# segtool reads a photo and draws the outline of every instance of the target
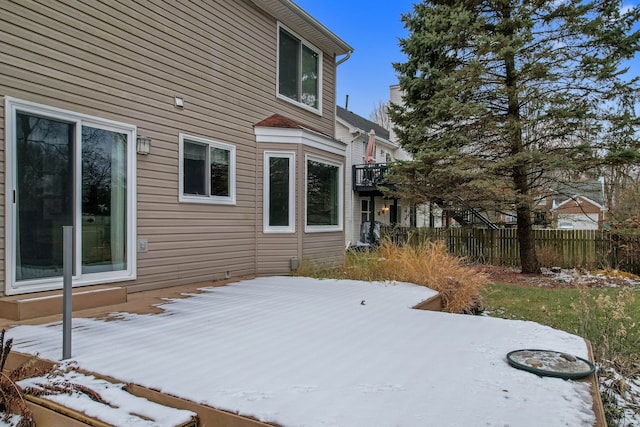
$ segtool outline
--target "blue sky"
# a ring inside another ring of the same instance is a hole
[[[418,0],[381,0],[374,2],[367,0],[293,0],[302,8],[350,45],[356,50],[349,59],[338,67],[338,79],[337,102],[339,106],[345,107],[345,96],[349,94],[349,110],[367,118],[379,102],[389,100],[389,86],[397,83],[397,77],[391,62],[404,62],[407,58],[400,52],[399,39],[408,36],[400,20],[401,14],[411,11],[413,4]],[[629,72],[634,75],[640,75],[640,54],[631,63],[633,69]],[[628,0],[623,3],[629,5],[638,4],[639,0]]]
[[[294,0],[298,5],[355,49],[349,59],[338,67],[338,84],[337,103],[344,108],[346,95],[349,94],[349,110],[367,118],[379,101],[386,101],[389,97],[389,86],[397,83],[396,75],[391,62],[404,62],[405,58],[399,47],[399,39],[408,35],[400,20],[400,14],[412,11],[413,0],[380,0],[376,2],[360,0]]]

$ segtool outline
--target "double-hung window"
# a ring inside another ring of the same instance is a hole
[[[63,252],[62,243],[62,226],[73,226],[73,238],[71,243],[73,284],[78,285],[135,279],[135,126],[23,101],[6,98],[7,138],[6,142],[7,202],[6,206],[7,224],[7,293],[19,293],[53,289],[62,285]]]
[[[235,204],[236,197],[235,180],[236,151],[234,146],[227,144],[196,137],[180,134],[180,190],[179,201],[184,202],[230,204]]]
[[[265,152],[264,159],[264,213],[263,217],[264,225],[263,229],[265,233],[293,233],[295,230],[295,154],[291,152]]]
[[[342,231],[343,192],[343,168],[342,164],[307,155],[306,162],[306,222],[305,231],[309,232],[320,231]]]
[[[319,50],[306,42],[292,32],[279,25],[278,42],[278,96],[317,113],[321,112],[321,77],[322,54]]]

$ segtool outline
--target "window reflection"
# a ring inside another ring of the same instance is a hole
[[[314,226],[339,225],[339,200],[340,196],[339,181],[339,167],[311,160],[307,162],[307,225]]]
[[[25,280],[58,276],[62,275],[62,226],[73,224],[73,170],[72,166],[74,130],[73,124],[22,113],[16,113],[16,150],[17,162],[16,185],[16,246],[15,250],[16,266],[16,280]]]
[[[83,126],[82,131],[82,273],[90,273],[126,269],[126,228],[127,224],[126,211],[126,139],[126,135],[110,131]]]

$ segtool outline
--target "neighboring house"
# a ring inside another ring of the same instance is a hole
[[[601,204],[586,197],[577,195],[565,200],[556,206],[551,210],[553,223],[560,229],[584,229],[595,230],[600,229],[602,223],[605,210]]]
[[[601,229],[608,209],[605,206],[603,186],[602,181],[596,180],[584,181],[557,184],[554,188],[549,190],[549,195],[540,198],[533,210],[535,227],[540,228],[575,229]],[[508,227],[512,223],[515,227],[515,216],[511,217],[512,222],[507,215],[505,222]]]
[[[336,123],[336,139],[347,145],[346,161],[349,166],[346,177],[345,192],[345,244],[356,245],[368,242],[371,220],[383,225],[422,226],[428,225],[428,210],[425,214],[425,206],[415,207],[397,199],[385,198],[379,187],[383,185],[393,185],[384,179],[384,175],[388,168],[388,164],[395,160],[408,160],[412,157],[390,138],[390,133],[387,129],[344,108],[337,106]],[[371,130],[375,133],[375,142],[372,162],[367,164],[366,153]]]
[[[334,264],[344,261],[344,230],[343,207],[346,145],[334,139],[336,68],[353,51],[351,47],[289,0],[221,0],[178,2],[37,2],[21,0],[1,2],[0,43],[4,64],[0,72],[3,161],[0,165],[2,201],[0,235],[3,239],[1,287],[5,294],[20,294],[62,288],[62,225],[73,225],[73,286],[80,286],[120,282],[129,292],[248,275],[286,274],[303,259]]]
[[[558,186],[546,200],[547,216],[549,222],[553,227],[561,229],[601,229],[607,209],[605,205],[603,186],[602,181],[596,180],[568,183]]]

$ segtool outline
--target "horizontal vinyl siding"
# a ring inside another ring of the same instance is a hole
[[[4,272],[5,268],[5,223],[4,219],[5,209],[5,160],[5,144],[0,142],[0,216],[2,219],[0,222],[0,295],[5,290],[5,276]],[[3,142],[4,142],[5,128],[5,114],[4,103],[0,101],[0,134]]]
[[[313,237],[309,237],[309,233],[305,237],[305,242],[303,255],[303,259],[310,261],[315,265],[325,267],[336,267],[344,265],[345,250],[344,249],[344,234],[340,232],[334,233],[316,233]]]
[[[323,54],[323,116],[315,114],[275,97],[277,22],[245,0],[196,1],[178,0],[171,2],[154,0],[138,3],[126,1],[104,2],[63,0],[41,4],[25,1],[0,1],[0,94],[138,126],[138,132],[151,138],[151,155],[137,157],[137,238],[148,240],[148,252],[138,254],[138,279],[130,285],[136,289],[222,279],[228,272],[232,277],[260,272],[284,272],[289,271],[289,259],[299,253],[299,235],[256,243],[256,234],[262,232],[261,202],[262,176],[256,183],[255,170],[262,167],[262,155],[257,152],[253,125],[276,112],[329,135],[333,133],[334,89],[335,81],[334,58]],[[178,135],[182,133],[234,145],[236,149],[236,206],[178,203],[179,188]],[[186,106],[183,110],[173,108],[174,96],[182,97]],[[262,262],[258,267],[257,250],[265,254]],[[298,234],[304,227],[300,220],[297,224]]]
[[[278,275],[289,274],[291,270],[291,258],[299,258],[298,251],[299,246],[295,235],[289,234],[274,234],[259,240],[258,253],[258,274],[263,275]]]

